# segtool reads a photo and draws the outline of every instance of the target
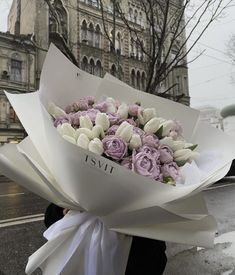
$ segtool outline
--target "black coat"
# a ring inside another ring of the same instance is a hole
[[[155,240],[139,237],[133,237],[132,243],[129,256],[125,275],[162,275],[166,265],[167,260],[165,252],[166,248],[165,242],[161,241]],[[54,223],[63,217],[63,208],[53,204],[50,204],[46,210],[45,217],[44,221],[47,228]],[[67,275],[73,275],[72,273]]]

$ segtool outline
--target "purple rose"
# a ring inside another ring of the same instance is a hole
[[[70,116],[72,125],[77,126],[77,128],[80,124],[80,120],[81,112],[76,112],[78,113],[72,113],[68,115]]]
[[[131,156],[124,158],[121,162],[121,164],[122,166],[128,168],[126,169],[132,170],[132,156]]]
[[[107,113],[109,121],[110,121],[110,125],[118,125],[120,120],[121,119],[119,114],[110,112],[108,113]]]
[[[144,134],[145,136],[145,132],[141,129],[138,127],[134,127],[133,130],[134,133],[139,135],[141,138]]]
[[[165,145],[160,145],[159,149],[160,153],[160,159],[161,163],[171,163],[173,160],[173,152],[171,148],[169,146]]]
[[[97,113],[101,112],[100,111],[96,109],[90,108],[92,109],[89,109],[86,111],[81,112],[80,115],[81,116],[86,116],[86,115],[91,119],[92,123],[94,123],[96,118]]]
[[[154,157],[155,162],[159,164],[160,162],[160,151],[156,148],[148,145],[144,145],[138,149],[138,152],[145,152],[143,153],[150,155],[153,159]]]
[[[74,112],[74,109],[72,105],[69,105],[65,107],[65,112],[68,114]]]
[[[157,136],[153,134],[144,134],[142,137],[142,142],[143,146],[145,144],[153,147],[158,148],[159,144],[159,140]]]
[[[65,116],[60,117],[56,119],[55,118],[54,125],[56,128],[57,126],[62,124],[64,123],[68,123],[72,124],[72,121],[70,116],[66,114]]]
[[[93,96],[86,96],[81,99],[82,100],[86,101],[88,105],[93,105],[95,101],[95,97]]]
[[[123,122],[125,121],[134,126],[135,128],[137,126],[136,122],[132,119],[120,119],[119,121],[119,125]]]
[[[157,180],[162,181],[162,177],[160,167],[156,162],[154,157],[149,154],[145,152],[140,152],[138,153],[133,153],[132,158],[133,166],[132,170],[137,173],[144,176]]]
[[[127,144],[122,138],[114,136],[106,136],[102,141],[104,149],[104,154],[111,158],[115,160],[119,160],[123,159],[127,152]]]
[[[139,105],[135,104],[131,105],[129,105],[128,114],[133,117],[137,117],[138,116],[138,112],[141,108]]]
[[[114,125],[112,126],[107,130],[106,135],[115,135],[116,132],[119,127],[119,125]]]
[[[163,177],[170,177],[174,180],[176,180],[180,178],[181,177],[178,165],[174,162],[170,162],[172,163],[168,163],[163,165],[162,164],[161,171],[163,175]]]
[[[99,110],[101,112],[106,113],[107,111],[108,106],[107,102],[103,101],[104,102],[100,102],[93,105],[93,108]]]
[[[178,137],[182,137],[183,133],[183,128],[179,121],[175,120],[174,119],[174,124],[168,136],[172,137],[175,141]]]

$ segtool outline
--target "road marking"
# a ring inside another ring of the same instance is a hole
[[[7,197],[16,196],[23,195],[26,193],[13,193],[9,194],[6,194],[0,195],[0,197]]]
[[[0,220],[0,228],[23,224],[33,222],[44,220],[44,214],[34,214],[36,215],[31,215],[19,217],[10,219]]]

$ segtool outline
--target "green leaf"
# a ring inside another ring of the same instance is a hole
[[[193,145],[189,147],[188,147],[184,149],[189,149],[193,151],[194,150],[197,148],[198,144],[194,144],[196,145]]]
[[[163,126],[161,126],[157,131],[155,134],[160,140],[163,136],[162,137],[163,130]]]
[[[175,161],[178,166],[180,167],[186,164],[184,163],[187,163],[187,160],[182,160],[184,161]]]
[[[172,177],[168,176],[169,177],[164,177],[163,180],[164,183],[168,184],[175,185],[175,182]]]

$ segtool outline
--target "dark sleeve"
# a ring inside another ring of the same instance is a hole
[[[146,275],[144,274],[153,275],[159,275],[163,274],[167,262],[167,258],[165,252],[166,248],[166,244],[162,241],[149,239],[140,237],[133,237],[132,243],[129,255],[126,271],[125,275]]]
[[[44,223],[47,228],[51,226],[54,223],[63,218],[63,208],[51,203],[47,208],[45,213],[44,222]]]

